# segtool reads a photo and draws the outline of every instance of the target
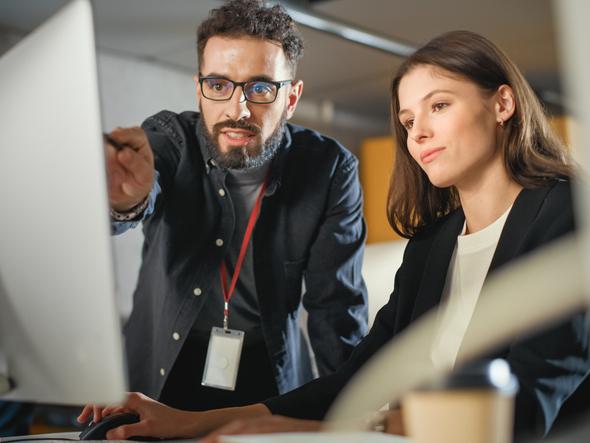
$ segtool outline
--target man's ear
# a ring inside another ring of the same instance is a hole
[[[511,87],[503,83],[498,89],[496,93],[496,101],[495,106],[496,120],[501,126],[514,115],[516,106],[515,98],[514,93]]]
[[[291,84],[288,95],[287,100],[288,100],[287,107],[287,119],[290,119],[294,113],[302,93],[303,89],[303,81],[299,80]]]
[[[196,73],[193,77],[194,83],[195,81],[196,93],[196,97],[198,103],[201,99],[201,89],[199,81],[199,77]]]

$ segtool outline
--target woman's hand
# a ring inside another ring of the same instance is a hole
[[[397,408],[388,411],[384,413],[385,423],[385,432],[389,434],[400,435],[406,435],[405,428],[404,429],[402,410],[401,408]]]
[[[137,414],[141,418],[139,422],[114,428],[107,433],[107,440],[125,440],[131,437],[143,437],[148,436],[162,438],[183,438],[194,437],[199,424],[202,413],[196,412],[183,411],[166,406],[140,393],[129,393],[127,399],[122,405],[103,407],[95,405],[87,405],[78,418],[78,422],[85,422],[93,413],[93,421],[97,422],[107,415],[115,413],[129,412]]]
[[[226,425],[236,419],[240,419],[247,423],[260,417],[270,417],[270,412],[267,407],[262,404],[256,404],[248,406],[221,409],[199,412],[183,411],[169,407],[150,398],[140,393],[129,393],[127,399],[122,405],[105,407],[94,405],[87,405],[78,418],[78,422],[85,422],[93,413],[95,422],[100,421],[104,416],[115,413],[129,412],[137,414],[140,419],[138,423],[120,426],[107,432],[107,440],[124,440],[130,437],[156,437],[165,439],[198,437]]]

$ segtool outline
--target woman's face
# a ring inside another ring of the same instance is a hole
[[[502,157],[497,143],[499,118],[496,94],[490,94],[483,91],[473,82],[455,76],[447,71],[428,65],[421,65],[410,70],[400,81],[398,92],[400,110],[398,118],[407,131],[407,144],[410,154],[425,172],[434,186],[442,188],[452,186],[459,188],[475,186],[483,179],[503,168]]]

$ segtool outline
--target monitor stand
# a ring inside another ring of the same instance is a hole
[[[7,375],[3,374],[0,373],[0,395],[3,395],[11,391],[14,387],[14,385],[11,379]]]
[[[1,312],[0,314],[0,396],[6,394],[14,389],[15,385],[9,374],[7,361],[5,361],[6,356],[3,355],[4,343],[2,343],[2,337],[6,336],[7,332],[2,327],[3,322]],[[0,299],[5,298],[5,291],[1,276],[0,276]]]

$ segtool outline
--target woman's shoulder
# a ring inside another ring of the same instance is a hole
[[[531,195],[541,200],[542,204],[540,208],[540,213],[563,213],[564,211],[573,213],[574,209],[574,204],[572,188],[572,184],[570,180],[562,179],[556,179],[539,188],[525,190]]]
[[[555,180],[545,186],[532,189],[525,189],[522,194],[522,198],[517,200],[514,208],[518,215],[514,220],[528,225],[529,237],[541,239],[547,241],[562,236],[576,229],[576,217],[571,180]]]
[[[549,195],[554,197],[561,198],[565,196],[571,196],[572,192],[572,182],[568,179],[556,179],[547,185],[547,187],[549,190]]]

